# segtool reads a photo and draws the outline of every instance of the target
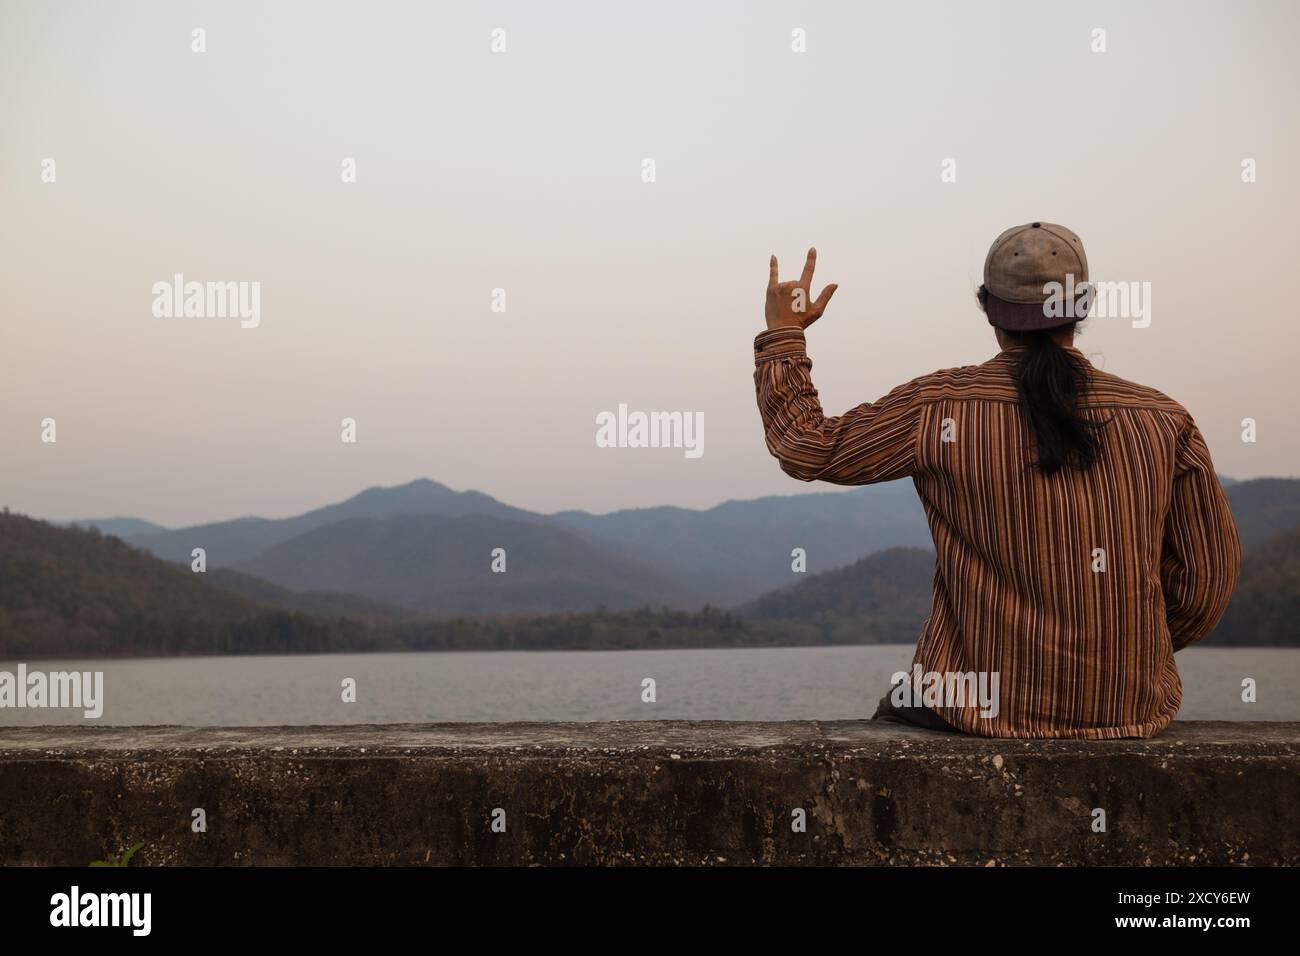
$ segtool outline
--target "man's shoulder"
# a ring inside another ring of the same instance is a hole
[[[1163,412],[1179,418],[1188,418],[1188,412],[1182,404],[1155,388],[1135,382],[1112,373],[1093,367],[1090,372],[1089,390],[1083,404],[1097,406],[1131,407]]]
[[[911,380],[905,387],[917,402],[957,400],[1010,402],[1019,403],[1019,395],[1009,360],[1004,353],[982,363],[939,369]],[[1128,407],[1166,413],[1175,418],[1186,418],[1189,414],[1180,403],[1154,388],[1132,381],[1089,364],[1089,389],[1081,404],[1095,406]]]

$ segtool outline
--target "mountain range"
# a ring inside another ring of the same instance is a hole
[[[914,640],[928,609],[934,557],[922,512],[910,483],[731,502],[710,509],[648,508],[597,515],[575,510],[546,515],[515,508],[483,494],[422,480],[393,488],[371,488],[348,500],[287,519],[246,518],[180,529],[163,529],[138,517],[80,521],[65,529],[7,514],[0,528],[0,658],[8,651],[136,653],[401,647],[706,646],[763,643],[846,643]],[[1225,484],[1246,550],[1241,582],[1230,610],[1208,644],[1300,644],[1293,611],[1300,589],[1300,479],[1261,479]],[[188,567],[194,547],[208,549],[208,572],[197,576]],[[793,574],[790,551],[805,549],[810,573]],[[506,573],[493,574],[491,568],[495,548],[505,548]]]
[[[435,481],[422,479],[401,486],[369,489],[345,501],[285,519],[249,517],[170,530],[152,526],[133,533],[131,523],[141,519],[82,520],[73,523],[115,535],[166,560],[189,565],[193,548],[204,548],[208,567],[241,571],[292,590],[345,590],[370,599],[428,613],[538,612],[650,606],[678,608],[739,604],[790,581],[793,548],[804,549],[810,573],[845,565],[870,552],[903,545],[926,546],[930,540],[922,509],[910,482],[896,482],[852,490],[732,501],[705,510],[665,507],[623,510],[601,515],[574,510],[547,515],[516,508],[476,491],[454,491]],[[487,573],[492,548],[505,547],[508,572],[502,576]]]

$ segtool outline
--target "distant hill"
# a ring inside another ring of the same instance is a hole
[[[167,529],[160,525],[139,518],[121,517],[106,519],[83,519],[66,523],[69,526],[88,528],[95,528],[105,534],[112,535],[125,539],[135,535],[165,532]]]
[[[239,567],[242,571],[294,590],[344,591],[434,615],[475,614],[511,614],[650,606],[701,607],[708,599],[665,571],[634,562],[569,530],[549,524],[513,520],[479,514],[453,518],[423,515],[383,519],[352,519],[322,527],[275,546]],[[506,572],[491,571],[492,551],[499,547],[506,549]]]
[[[1229,500],[1244,548],[1249,549],[1284,530],[1300,527],[1300,479],[1288,478],[1262,478],[1236,483],[1224,489]]]
[[[1294,528],[1264,541],[1244,556],[1240,578],[1231,603],[1219,625],[1205,643],[1223,646],[1295,646],[1300,644],[1300,528]]]
[[[617,547],[629,556],[686,574],[714,603],[733,606],[789,582],[792,548],[806,549],[809,574],[849,564],[867,554],[896,546],[930,546],[931,538],[920,502],[911,481],[897,481],[840,492],[822,492],[727,502],[706,510],[665,507],[626,510],[600,515],[579,511],[562,511],[554,519]]]
[[[129,535],[130,542],[170,561],[189,563],[193,547],[205,548],[209,567],[230,567],[252,558],[267,549],[311,531],[352,518],[384,518],[407,515],[437,515],[447,517],[470,515],[490,515],[528,521],[541,520],[541,516],[507,505],[477,491],[457,492],[435,481],[421,479],[401,486],[386,488],[372,487],[342,502],[284,519],[249,517],[152,533]]]
[[[210,586],[267,606],[325,617],[341,617],[362,620],[398,620],[414,617],[412,610],[374,601],[358,595],[332,591],[294,591],[254,576],[229,569],[217,568],[206,571],[204,579]]]
[[[161,560],[93,529],[61,528],[22,516],[0,513],[0,660],[41,657],[257,653],[272,649],[280,653],[324,651],[342,644],[361,650],[373,644],[362,626],[348,622],[328,621],[265,606],[211,586],[202,576]]]
[[[930,609],[935,563],[934,552],[915,548],[893,548],[868,556],[844,568],[813,575],[738,608],[739,617],[746,620],[790,621],[816,625],[827,643],[915,643]]]

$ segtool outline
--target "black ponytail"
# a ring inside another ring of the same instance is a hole
[[[1060,346],[1055,339],[1067,328],[1078,324],[1071,322],[1052,328],[1028,332],[1001,331],[1012,344],[1020,346],[1013,371],[1021,406],[1033,433],[1038,466],[1044,474],[1051,475],[1065,468],[1087,469],[1098,460],[1101,444],[1097,433],[1104,423],[1085,418],[1079,410],[1079,402],[1088,387],[1088,368],[1078,355]],[[979,292],[981,307],[987,302],[988,291],[981,285]]]

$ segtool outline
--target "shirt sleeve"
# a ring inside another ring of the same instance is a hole
[[[787,474],[804,481],[822,480],[837,484],[852,485],[880,482],[909,476],[913,472],[920,409],[915,381],[902,385],[875,403],[864,403],[837,417],[825,417],[812,378],[803,329],[785,328],[759,333],[754,342],[756,392],[767,447]]]
[[[1179,439],[1170,507],[1165,526],[1161,570],[1168,626],[1175,652],[1204,638],[1219,621],[1227,607],[1239,573],[1242,547],[1228,501],[1215,473],[1210,453],[1195,423],[1189,418]]]

